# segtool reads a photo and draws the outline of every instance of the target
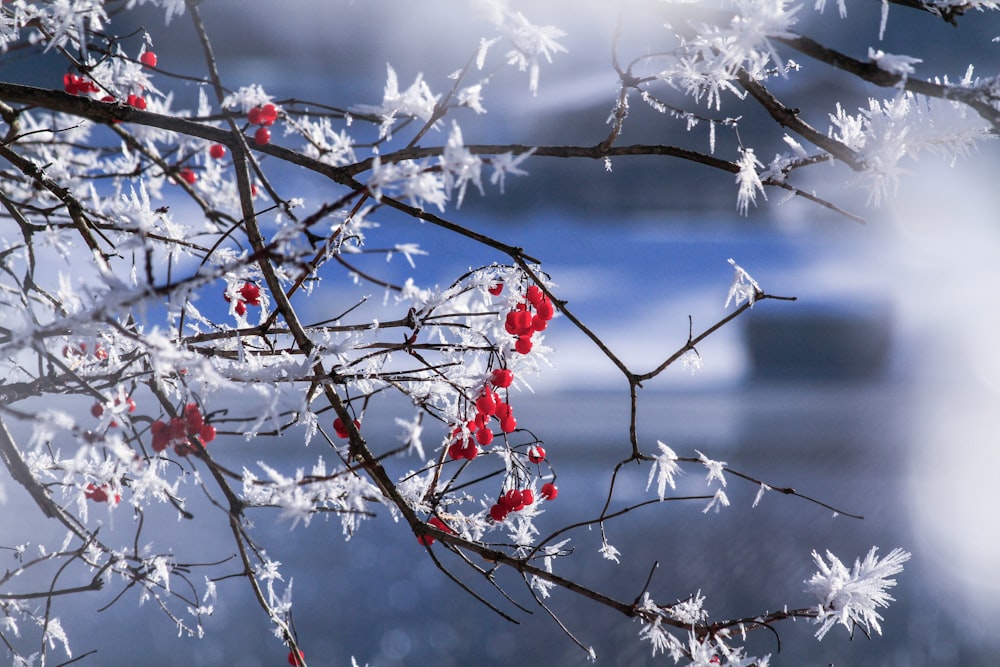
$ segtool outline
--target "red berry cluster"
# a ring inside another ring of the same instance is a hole
[[[265,145],[271,142],[271,133],[268,128],[277,120],[278,112],[274,104],[269,103],[262,106],[257,106],[250,109],[247,114],[247,119],[250,124],[259,126],[254,135],[254,140],[257,145]]]
[[[62,350],[63,357],[67,359],[84,359],[87,355],[88,346],[87,343],[79,343],[79,346],[65,345]],[[93,355],[94,359],[101,361],[106,360],[108,356],[107,350],[100,344],[94,345]]]
[[[493,417],[497,418],[502,433],[512,433],[517,427],[517,422],[513,415],[512,407],[494,390],[509,388],[513,380],[513,372],[505,368],[494,370],[475,401],[477,415],[464,426],[456,426],[452,433],[454,439],[448,449],[449,457],[454,460],[465,458],[472,461],[479,454],[477,445],[488,446],[493,440],[494,434],[488,425]],[[475,443],[472,436],[462,437],[465,430],[474,435]]]
[[[195,438],[202,448],[216,438],[216,428],[206,422],[197,404],[191,403],[185,406],[182,416],[172,418],[169,423],[159,420],[153,422],[151,426],[152,440],[152,446],[155,452],[161,452],[171,445],[178,456],[187,456],[195,451],[191,444],[191,438]]]
[[[89,482],[84,492],[85,497],[96,502],[108,502],[110,497],[109,494],[109,488],[107,484],[102,484],[101,487]],[[121,494],[115,493],[113,497],[115,505],[121,501]]]
[[[131,413],[135,412],[137,405],[132,397],[126,397],[124,400],[120,398],[115,398],[114,404],[116,407],[123,404],[127,405],[127,411]],[[100,418],[105,413],[105,405],[100,402],[96,402],[91,408],[91,414],[96,418]],[[113,419],[108,426],[113,428],[118,426],[117,422]]]
[[[512,335],[516,336],[515,350],[523,355],[530,352],[533,346],[531,338],[533,334],[544,330],[555,313],[554,307],[549,297],[536,285],[530,285],[526,291],[523,301],[519,302],[515,308],[507,313],[505,321],[505,330]]]
[[[454,531],[435,515],[428,522],[428,524],[448,534],[454,534]],[[417,538],[419,543],[425,546],[431,546],[436,540],[432,535],[421,535]]]
[[[535,500],[533,491],[529,488],[524,489],[510,489],[499,498],[497,503],[490,507],[490,516],[494,521],[501,522],[505,520],[509,513],[523,510],[526,507],[533,504]]]
[[[66,73],[63,78],[64,91],[69,94],[74,95],[85,95],[99,92],[99,89],[92,80],[70,73]]]
[[[347,428],[342,419],[338,417],[333,421],[333,426],[336,433],[340,438],[347,439],[350,435]],[[359,420],[352,420],[356,429],[360,429],[361,424]]]
[[[256,284],[251,282],[247,282],[242,285],[238,291],[239,295],[235,307],[235,312],[242,317],[247,311],[246,305],[260,306],[260,287]],[[224,297],[227,302],[232,301],[228,293],[224,291]]]
[[[147,107],[147,102],[143,96],[130,93],[127,97],[126,103],[130,106],[140,110],[145,110]]]

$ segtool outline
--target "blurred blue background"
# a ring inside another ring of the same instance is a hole
[[[917,162],[888,207],[868,210],[865,190],[848,185],[849,173],[824,165],[801,186],[816,187],[871,221],[865,227],[771,190],[747,218],[737,218],[733,176],[663,158],[616,159],[609,174],[600,162],[531,159],[524,165],[532,176],[507,179],[507,194],[471,192],[449,218],[523,248],[540,259],[573,310],[635,370],[649,370],[686,342],[689,315],[697,332],[723,316],[733,257],[770,293],[799,297],[797,303],[766,301],[699,347],[705,367],[695,375],[677,368],[649,383],[639,398],[639,437],[645,451],[662,439],[683,457],[700,450],[746,473],[866,516],[861,522],[774,492],[752,509],[756,487],[730,478],[731,508],[703,516],[701,502],[650,507],[609,524],[608,540],[623,553],[621,566],[598,557],[599,534],[578,530],[560,572],[627,600],[638,594],[654,561],[660,564],[649,591],[660,602],[702,593],[714,617],[811,604],[801,588],[814,569],[809,552],[829,549],[848,564],[874,546],[912,551],[883,624],[885,636],[848,638],[840,627],[818,643],[808,623],[781,623],[777,665],[996,665],[1000,548],[997,486],[1000,356],[996,348],[997,154],[990,144],[955,167],[928,155]],[[586,664],[586,657],[539,608],[516,627],[494,615],[439,574],[406,530],[380,516],[345,544],[336,521],[295,528],[261,519],[256,532],[294,579],[295,621],[310,664],[418,665]],[[216,0],[202,6],[227,86],[259,82],[278,99],[296,97],[342,106],[379,103],[388,62],[406,86],[421,71],[436,92],[444,89],[490,27],[470,17],[464,3],[328,2],[253,3]],[[548,333],[552,365],[515,404],[519,420],[540,436],[559,465],[560,495],[538,522],[549,529],[599,513],[613,463],[628,456],[628,385],[583,336],[558,319]],[[467,143],[597,143],[617,89],[610,58],[615,11],[605,2],[538,2],[521,8],[532,21],[562,27],[568,52],[542,68],[539,96],[529,96],[526,76],[504,66],[485,89],[486,115],[456,114]],[[204,640],[177,639],[165,617],[128,599],[96,615],[94,597],[65,601],[77,651],[99,648],[94,665],[132,665],[140,648],[149,664],[258,666],[284,664],[284,654],[242,581],[226,583]],[[892,6],[885,41],[878,42],[878,3],[850,4],[847,21],[803,7],[801,31],[863,57],[868,46],[926,58],[917,74],[960,77],[971,60],[995,66],[1000,21],[990,13],[969,15],[956,27]],[[429,252],[412,271],[401,256],[372,266],[391,279],[446,284],[468,268],[505,258],[440,230],[385,213],[369,243],[418,242]],[[551,606],[603,665],[661,664],[638,639],[639,625],[559,592]],[[889,97],[804,62],[802,73],[775,84],[779,93],[807,108],[820,129],[838,99],[851,111],[870,95]],[[706,133],[660,116],[635,100],[622,142],[676,143],[707,151]],[[186,15],[166,27],[152,11],[146,24],[164,69],[201,73]],[[660,25],[640,8],[628,15],[622,53],[633,56],[654,48]],[[765,160],[780,147],[781,133],[747,105],[743,139]],[[177,525],[176,532],[206,554],[227,549],[222,519],[216,527]],[[230,446],[234,465],[276,455],[278,448],[235,440],[219,442],[217,457]],[[337,196],[321,181],[289,179],[278,184],[290,196],[307,187],[307,207]],[[613,507],[644,499],[645,473],[619,486]],[[369,440],[395,442],[393,421],[369,420]],[[778,653],[774,635],[759,631],[750,644],[757,654]],[[691,468],[679,491],[701,490],[701,472]],[[315,449],[287,460],[288,469],[313,461]],[[9,491],[8,510],[26,501]],[[444,133],[431,133],[425,143],[444,142]],[[720,152],[734,140],[720,131]]]

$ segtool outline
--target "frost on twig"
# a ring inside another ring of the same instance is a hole
[[[819,569],[806,583],[808,592],[812,593],[819,600],[815,622],[820,625],[815,637],[822,640],[834,625],[841,624],[851,633],[856,625],[867,635],[873,630],[880,634],[882,617],[876,610],[887,606],[895,599],[886,592],[897,584],[892,577],[903,570],[903,564],[910,559],[912,554],[897,548],[881,559],[877,558],[877,548],[873,546],[864,559],[857,559],[850,571],[839,558],[827,551],[825,562],[822,556],[814,551],[813,558]]]
[[[752,307],[758,296],[763,292],[757,282],[740,266],[731,258],[727,260],[734,269],[734,276],[726,298],[725,307],[729,307],[730,303],[734,303],[738,307],[746,300]]]

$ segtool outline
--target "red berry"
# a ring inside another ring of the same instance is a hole
[[[542,299],[544,295],[540,288],[536,285],[531,285],[527,290],[525,296],[526,301],[533,306],[537,306]]]
[[[517,335],[530,335],[532,331],[533,317],[534,317],[528,310],[517,310],[515,316],[515,320],[517,327]]]
[[[528,354],[532,350],[533,344],[529,336],[519,336],[515,344],[515,350],[519,353],[524,354]]]
[[[195,450],[186,439],[182,440],[178,440],[174,443],[173,448],[176,455],[184,457],[194,453]]]
[[[172,418],[168,427],[169,441],[182,441],[186,439],[187,435],[187,426],[185,421],[177,418]]]
[[[496,281],[492,286],[488,288],[489,293],[494,296],[497,296],[501,294],[504,286],[504,283],[501,281]]]
[[[487,389],[476,401],[476,407],[479,414],[489,416],[494,414],[496,409],[496,404],[493,392]]]
[[[493,520],[497,522],[503,522],[510,511],[502,504],[498,503],[491,506],[490,511],[490,515]]]
[[[448,534],[454,534],[454,531],[441,520],[435,516],[428,521],[428,524]],[[418,542],[426,546],[429,546],[435,542],[436,538],[430,535],[422,535],[417,538]]]
[[[208,424],[203,424],[198,434],[203,444],[207,444],[215,439],[217,432],[216,428],[212,425]]]
[[[169,428],[166,423],[160,420],[156,420],[151,424],[152,442],[152,447],[156,452],[160,452],[166,449],[169,444],[170,438]]]
[[[462,441],[454,441],[448,448],[448,455],[451,460],[458,460],[464,458],[464,445]]]
[[[258,106],[250,109],[247,114],[247,118],[248,122],[252,125],[257,125],[261,124],[262,109]]]
[[[476,439],[479,444],[483,446],[488,446],[492,441],[494,437],[493,433],[487,428],[482,428],[476,431]]]
[[[467,460],[471,460],[475,459],[478,455],[478,447],[468,439],[463,449],[463,455]]]
[[[158,59],[156,54],[152,51],[146,51],[140,55],[140,62],[144,65],[148,67],[156,67]]]
[[[529,448],[528,453],[528,459],[533,463],[539,463],[546,458],[546,453],[543,447],[535,445]]]
[[[516,511],[515,508],[522,504],[522,492],[517,489],[509,489],[500,499],[500,503],[510,511]]]
[[[95,346],[94,353],[94,357],[99,360],[106,360],[108,357],[108,353],[102,345],[99,344]]]
[[[190,435],[198,434],[204,424],[204,419],[197,405],[193,403],[186,405],[184,412],[184,418],[186,425],[186,432]]]
[[[257,145],[266,145],[270,143],[271,137],[271,132],[267,127],[261,126],[256,131],[254,135],[254,140]]]
[[[212,144],[209,148],[209,154],[211,158],[218,159],[222,159],[226,154],[226,147],[221,144]]]
[[[334,420],[333,427],[338,436],[345,439],[349,437],[349,433],[345,425],[339,417]],[[361,424],[358,420],[354,420],[353,422],[356,428],[360,429]]]
[[[534,495],[532,489],[523,489],[522,492],[522,501],[525,506],[530,505],[534,503]]]
[[[126,403],[128,407],[128,412],[131,413],[135,412],[137,406],[136,403],[132,397],[126,397]]]
[[[550,482],[544,484],[541,488],[540,493],[541,497],[547,500],[553,500],[557,498],[559,492],[558,487],[554,484]]]
[[[509,415],[505,417],[500,419],[500,425],[502,432],[507,433],[511,433],[515,431],[517,427],[517,421],[513,416]]]
[[[511,370],[504,368],[496,369],[492,372],[490,380],[491,384],[498,388],[507,388],[511,386],[513,379],[513,373]]]
[[[292,649],[287,656],[288,663],[294,667],[301,667],[305,664],[304,659],[304,652],[300,649],[296,651]]]
[[[127,103],[128,105],[141,110],[145,110],[147,108],[147,104],[145,98],[141,96],[132,94],[130,93],[127,98]]]
[[[533,332],[540,332],[546,329],[549,322],[540,316],[536,314],[532,320],[532,328],[531,326]]]
[[[86,497],[96,502],[106,502],[108,498],[107,492],[104,486],[98,487],[91,483],[86,486],[85,495]]]
[[[91,408],[91,413],[96,419],[102,416],[105,410],[103,404],[99,403],[95,403]]]
[[[508,333],[513,335],[517,335],[517,331],[516,316],[515,311],[509,311],[505,318],[505,329]]]
[[[277,118],[277,110],[274,104],[267,103],[261,108],[260,124],[267,126],[273,125]]]
[[[536,311],[539,317],[546,321],[551,320],[554,316],[554,307],[550,299],[546,295],[536,306]]]
[[[502,420],[511,416],[512,416],[512,410],[511,406],[507,403],[499,400],[496,404],[494,415],[497,419]]]
[[[481,413],[477,413],[475,420],[475,424],[476,428],[470,429],[471,432],[475,432],[476,430],[486,428],[487,423],[490,419],[490,417]]]
[[[247,312],[246,305],[244,301],[238,301],[235,305],[234,309],[237,315],[242,316]]]
[[[241,287],[239,291],[243,299],[250,305],[260,305],[260,290],[259,286],[251,282],[247,282]]]
[[[190,185],[192,185],[196,182],[198,178],[197,173],[193,170],[189,168],[182,168],[178,173],[179,177]]]

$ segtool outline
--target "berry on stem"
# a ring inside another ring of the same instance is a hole
[[[483,446],[488,446],[492,441],[494,437],[493,433],[487,428],[479,428],[476,433],[476,439],[479,444]]]
[[[433,516],[428,522],[428,524],[448,534],[454,534],[454,531],[441,520],[437,516]],[[419,543],[425,546],[429,546],[435,542],[436,538],[430,535],[421,535],[417,538]]]
[[[261,126],[256,131],[254,134],[254,140],[257,145],[266,145],[270,143],[271,137],[271,132],[267,127]]]
[[[546,453],[543,447],[536,445],[529,448],[528,453],[528,457],[529,461],[536,464],[542,462],[546,457]]]
[[[222,159],[226,154],[226,147],[221,144],[212,144],[209,148],[209,154],[211,158],[218,159]]]
[[[242,298],[245,301],[250,305],[254,305],[256,306],[260,305],[260,288],[256,283],[248,282],[241,287],[239,291]]]
[[[301,649],[289,651],[287,659],[288,663],[294,667],[300,667],[305,664],[304,659],[304,653]]]
[[[490,509],[490,515],[493,520],[497,522],[503,522],[509,513],[509,510],[505,506],[500,503],[493,504]]]
[[[345,439],[349,437],[349,433],[343,421],[339,417],[334,420],[333,425],[335,431],[338,436]],[[360,421],[355,419],[353,421],[355,428],[360,429],[361,424]]]
[[[559,492],[557,486],[550,482],[546,482],[541,488],[540,493],[541,497],[547,500],[553,500],[557,498]]]
[[[494,387],[501,388],[507,388],[511,386],[514,376],[511,370],[504,368],[494,369],[491,375],[490,382]]]
[[[198,179],[197,173],[190,168],[183,168],[178,172],[178,176],[183,180],[190,185],[193,185]]]
[[[494,296],[498,296],[501,294],[505,284],[501,281],[496,281],[492,286],[488,288],[489,293]]]
[[[533,344],[529,336],[521,335],[523,336],[519,336],[515,344],[515,350],[521,354],[527,354],[533,349]]]
[[[142,64],[148,67],[156,67],[158,60],[157,55],[152,51],[146,51],[141,54],[139,59]]]

